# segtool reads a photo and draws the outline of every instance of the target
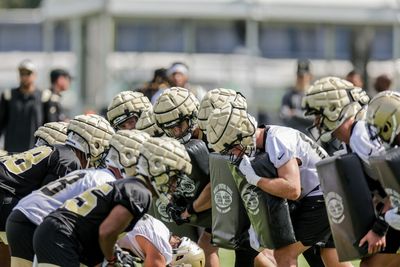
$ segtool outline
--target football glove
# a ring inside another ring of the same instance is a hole
[[[136,266],[135,261],[135,257],[129,254],[129,252],[122,250],[118,245],[114,245],[114,255],[113,260],[109,261],[105,258],[101,266],[102,267],[134,267]]]
[[[249,183],[255,186],[257,186],[258,181],[262,178],[261,177],[257,175],[251,165],[250,160],[247,155],[244,155],[239,165],[239,169],[241,172],[245,177],[248,182]]]
[[[172,220],[174,220],[177,225],[182,225],[182,224],[190,222],[190,220],[189,218],[183,219],[181,216],[182,213],[186,210],[186,206],[178,206],[174,204],[170,203],[169,203],[166,208],[166,212],[168,213]]]

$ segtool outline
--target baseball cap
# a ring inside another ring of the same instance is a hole
[[[311,65],[309,60],[307,59],[299,59],[297,65],[297,75],[309,74],[311,73],[310,69],[310,65]]]
[[[19,71],[26,70],[31,72],[35,72],[36,70],[36,68],[32,61],[28,59],[23,60],[19,65],[18,68]]]

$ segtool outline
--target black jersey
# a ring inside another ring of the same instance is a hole
[[[78,240],[82,247],[82,263],[91,265],[99,263],[103,257],[98,241],[99,237],[98,235],[99,227],[115,206],[121,205],[128,209],[133,215],[133,219],[129,227],[130,230],[136,222],[147,212],[151,204],[151,193],[146,187],[143,182],[135,178],[128,178],[113,182],[107,183],[88,190],[76,197],[65,202],[63,206],[54,212],[50,213],[48,217],[53,217],[60,221],[68,230],[68,235]]]
[[[50,182],[64,176],[70,172],[81,168],[80,162],[78,158],[71,147],[66,145],[54,145],[53,147],[45,146],[40,146],[32,149],[25,152],[3,157],[0,158],[0,190],[4,190],[10,192],[16,197],[21,198],[29,194],[33,191]]]

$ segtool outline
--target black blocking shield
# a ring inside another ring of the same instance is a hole
[[[290,216],[287,200],[268,194],[259,188],[248,183],[237,167],[238,166],[231,165],[231,170],[245,207],[251,223],[257,235],[261,247],[272,249],[280,248],[292,244],[296,242],[295,234],[293,228]],[[277,172],[266,153],[263,153],[256,156],[256,157],[252,162],[252,166],[258,176],[272,178],[277,177]]]
[[[367,248],[358,246],[359,242],[372,227],[375,219],[375,215],[371,195],[366,179],[362,163],[358,156],[354,154],[347,154],[343,155],[339,155],[320,161],[317,165],[318,174],[320,179],[328,214],[329,221],[333,237],[340,261],[347,261],[361,258],[367,254]]]
[[[240,197],[240,194],[237,188],[231,172],[228,166],[230,157],[221,155],[213,152],[210,156],[210,173],[212,188],[212,242],[220,247],[230,249],[237,249],[243,241],[248,238],[248,230],[250,226],[250,222]]]
[[[207,147],[204,141],[196,139],[192,139],[184,145],[190,157],[192,165],[192,171],[187,180],[180,183],[180,190],[182,194],[188,201],[192,201],[196,199],[201,193],[205,187],[210,181],[209,158],[209,152]],[[210,209],[203,212],[195,214],[190,217],[190,224],[197,226],[209,228],[211,227],[212,220],[211,209]]]
[[[378,179],[384,188],[389,197],[391,201],[393,206],[400,207],[400,148],[395,148],[388,150],[385,154],[371,157],[369,161],[372,168],[376,174]]]

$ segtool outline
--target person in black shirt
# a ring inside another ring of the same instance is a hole
[[[69,89],[71,81],[71,75],[67,70],[63,69],[53,69],[50,73],[50,78],[51,86],[50,90],[51,95],[50,100],[44,103],[44,109],[47,111],[44,113],[45,117],[45,121],[51,122],[58,121],[66,121],[67,117],[62,106],[60,102],[61,100],[61,94]]]
[[[89,266],[93,266],[103,261],[103,266],[114,266],[117,258],[114,247],[118,237],[122,232],[133,227],[136,223],[149,209],[152,194],[157,195],[164,201],[168,201],[170,193],[175,190],[177,180],[191,172],[190,158],[182,145],[170,138],[148,138],[140,149],[136,176],[105,184],[88,190],[79,196],[65,202],[63,206],[46,217],[34,234],[34,248],[39,264],[62,266],[78,266],[82,263]],[[123,159],[123,154],[118,153],[119,162]]]
[[[50,120],[47,115],[50,111],[52,99],[50,90],[41,91],[35,86],[36,74],[36,66],[29,60],[23,60],[19,66],[20,84],[17,88],[5,90],[0,97],[0,135],[4,135],[4,149],[9,152],[14,153],[26,151],[34,146],[35,139],[33,134],[37,128]],[[58,119],[53,120],[58,121]]]

